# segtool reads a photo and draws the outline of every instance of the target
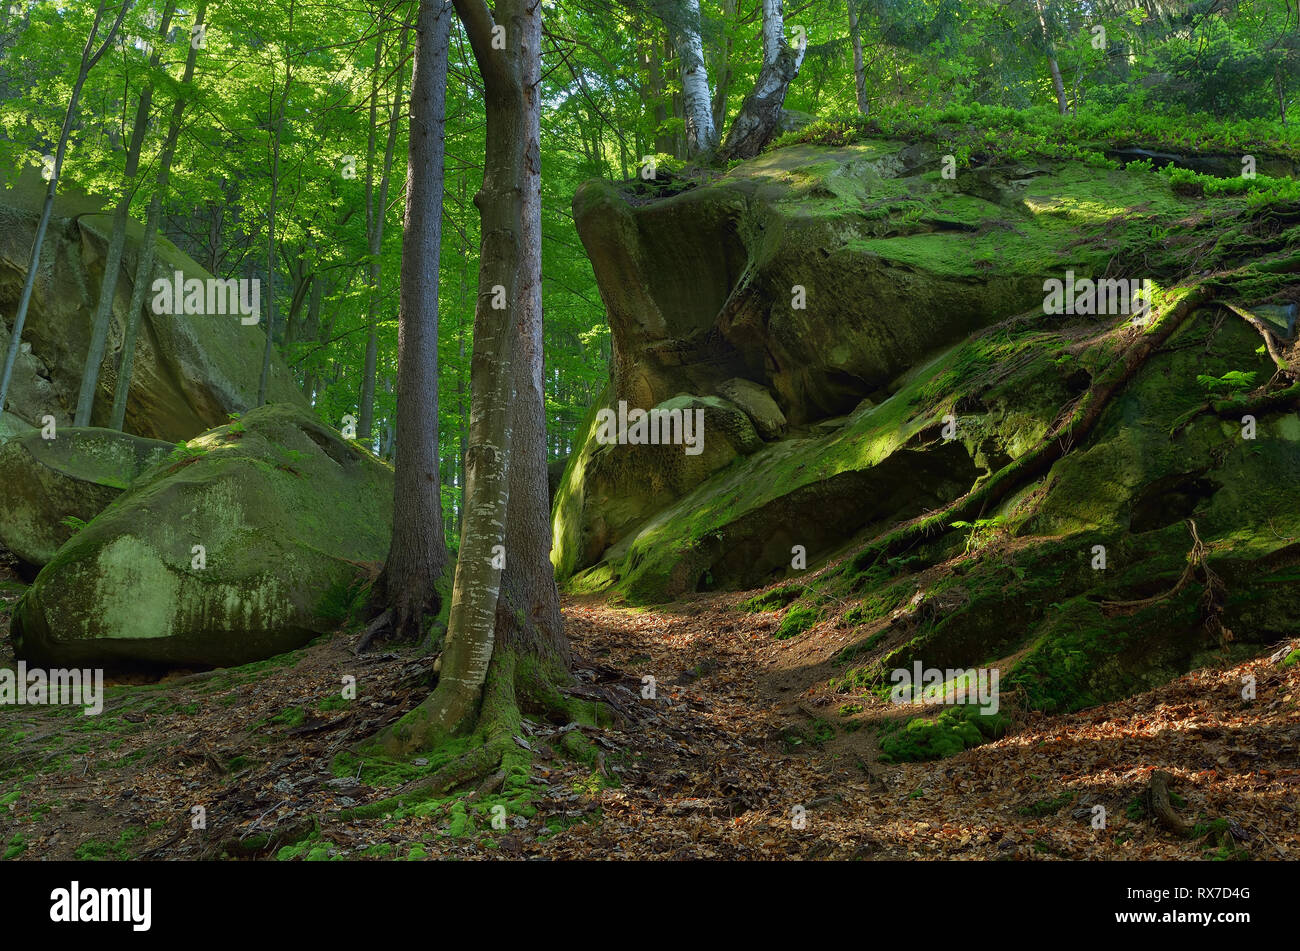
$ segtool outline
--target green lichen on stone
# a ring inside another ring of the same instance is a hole
[[[161,663],[235,666],[301,646],[315,636],[334,631],[338,614],[320,610],[330,591],[351,590],[362,563],[383,561],[387,551],[393,508],[391,469],[297,407],[271,403],[189,442],[193,461],[181,466],[163,460],[141,475],[129,490],[63,545],[38,576],[15,612],[13,631],[22,656],[61,662]],[[296,473],[279,465],[291,452]],[[231,424],[240,426],[239,438],[231,438]]]

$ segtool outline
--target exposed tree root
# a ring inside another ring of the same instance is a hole
[[[1300,404],[1300,379],[1293,383],[1280,389],[1268,390],[1268,384],[1252,396],[1225,399],[1206,402],[1181,415],[1170,429],[1170,439],[1175,438],[1202,414],[1212,413],[1220,418],[1238,420],[1247,415],[1258,416],[1287,409]],[[1284,374],[1279,372],[1274,381]]]
[[[953,521],[973,520],[1023,484],[1045,472],[1075,445],[1081,445],[1097,423],[1114,396],[1118,394],[1144,364],[1172,335],[1192,312],[1213,298],[1214,292],[1207,284],[1190,287],[1179,301],[1154,321],[1152,325],[1126,348],[1122,355],[1080,398],[1066,419],[1058,425],[1034,448],[987,478],[965,495],[934,513],[907,523],[879,537],[864,547],[854,559],[855,566],[863,567],[898,553],[925,538],[946,533]]]
[[[258,827],[256,822],[241,835],[225,837],[214,842],[205,848],[202,857],[211,861],[225,856],[251,858],[274,853],[277,849],[297,842],[311,834],[319,827],[311,816],[302,815],[283,825],[276,825],[263,832],[253,831]]]
[[[1180,817],[1173,807],[1170,800],[1169,785],[1174,779],[1168,772],[1161,770],[1152,772],[1147,790],[1143,793],[1143,799],[1150,815],[1164,828],[1174,834],[1184,838],[1191,834],[1192,826]]]
[[[353,652],[359,654],[366,652],[376,637],[391,628],[392,624],[393,614],[392,610],[384,610],[366,627]]]
[[[1267,412],[1282,408],[1300,399],[1300,388],[1293,384],[1280,390],[1268,390],[1269,386],[1278,379],[1297,379],[1297,370],[1291,367],[1284,354],[1281,344],[1268,326],[1255,315],[1237,305],[1224,301],[1222,306],[1243,319],[1260,333],[1268,353],[1277,368],[1277,374],[1261,390],[1256,396],[1244,400],[1238,399],[1210,400],[1182,414],[1170,429],[1170,437],[1175,438],[1203,413],[1212,412],[1221,417],[1229,417],[1239,414]]]
[[[1211,569],[1208,562],[1209,549],[1200,538],[1194,521],[1189,519],[1186,523],[1192,536],[1193,546],[1187,557],[1187,565],[1174,586],[1168,592],[1143,599],[1127,601],[1102,601],[1102,608],[1111,611],[1130,611],[1139,610],[1174,598],[1194,580],[1201,577],[1204,590],[1200,602],[1201,613],[1206,631],[1218,638],[1222,645],[1234,640],[1233,632],[1222,622],[1222,613],[1226,600],[1226,587],[1220,576]]]
[[[532,757],[521,721],[524,711],[537,713],[554,722],[578,725],[609,724],[614,718],[607,703],[566,697],[561,686],[568,677],[567,672],[549,668],[530,655],[508,650],[495,651],[476,725],[468,738],[443,737],[437,746],[467,747],[429,775],[400,788],[396,794],[378,802],[342,812],[340,818],[365,818],[392,812],[399,804],[441,797],[476,782],[483,783],[470,795],[476,799],[502,789],[508,792],[527,786]],[[360,744],[354,751],[364,756],[404,756],[417,751],[428,751],[437,756],[438,748],[427,745],[428,738],[441,735],[422,728],[427,721],[420,706],[377,736]],[[579,728],[566,732],[565,751],[581,758],[590,758],[595,754]]]
[[[1300,403],[1300,379],[1290,385],[1281,389],[1260,393],[1245,399],[1233,399],[1216,401],[1211,405],[1215,414],[1223,418],[1239,418],[1244,415],[1259,415],[1289,408]]]
[[[1283,354],[1279,343],[1272,331],[1265,323],[1252,313],[1229,302],[1223,302],[1223,306],[1243,319],[1259,332],[1264,341],[1267,352],[1279,370],[1285,374],[1293,375]]]

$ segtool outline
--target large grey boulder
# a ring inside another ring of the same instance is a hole
[[[380,460],[295,406],[269,405],[189,441],[177,457],[147,471],[129,491],[77,533],[41,571],[15,613],[12,630],[17,656],[47,665],[111,665],[226,666],[259,660],[303,645],[314,636],[334,630],[361,565],[384,560],[392,530],[393,471]]]

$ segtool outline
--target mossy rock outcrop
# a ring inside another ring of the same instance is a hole
[[[32,430],[0,446],[0,543],[28,565],[43,566],[77,530],[77,524],[90,521],[131,485],[143,472],[167,457],[174,447],[162,441],[146,439],[106,429],[69,427],[54,430],[54,438],[46,439],[42,431]]]
[[[1003,688],[1025,708],[1059,713],[1152,688],[1206,661],[1244,656],[1289,635],[1300,621],[1300,419],[1294,406],[1271,412],[1206,410],[1206,380],[1242,371],[1265,381],[1274,371],[1254,327],[1215,308],[1195,312],[1107,408],[1092,437],[977,521],[913,546],[907,559],[887,560],[869,552],[847,559],[820,580],[827,595],[866,598],[860,630],[873,649],[859,652],[842,679],[846,688],[887,690],[888,672],[915,664],[941,669],[999,667]],[[951,368],[961,370],[935,381],[940,407],[967,400],[957,420],[970,445],[988,444],[998,425],[999,406],[1010,394],[1043,392],[1041,380],[1056,365],[1097,375],[1115,358],[1111,339],[1086,340],[1065,329],[1051,334],[1027,328],[1005,333],[1003,349],[962,345]],[[1204,556],[1192,557],[1196,538]]]
[[[759,450],[763,444],[749,413],[722,397],[681,394],[665,400],[651,409],[665,418],[690,420],[688,427],[670,423],[668,432],[682,441],[647,444],[621,441],[619,407],[613,400],[599,400],[588,417],[583,448],[572,457],[559,488],[564,509],[584,511],[592,516],[567,523],[555,546],[560,561],[587,563],[631,532],[668,500],[681,497],[735,460]],[[663,423],[654,423],[654,432],[663,435]]]
[[[1287,636],[1300,624],[1300,403],[1288,386],[1300,361],[1296,315],[1300,206],[1231,194],[1185,196],[1158,172],[1071,162],[961,169],[950,181],[926,146],[868,140],[852,147],[780,149],[707,182],[585,186],[574,204],[600,286],[614,335],[612,382],[597,404],[651,405],[673,392],[722,393],[742,380],[771,394],[787,425],[684,492],[620,493],[593,477],[592,418],[557,494],[554,514],[556,571],[570,591],[605,591],[633,602],[666,601],[694,591],[779,585],[788,620],[816,616],[853,633],[838,685],[885,693],[895,668],[999,668],[1012,707],[1060,711],[1130,695],[1216,657],[1237,657]],[[1047,313],[1045,281],[1068,273],[1151,281],[1152,313]],[[890,545],[901,526],[996,484],[1059,440],[1059,450],[981,507]],[[1093,398],[1105,407],[1084,432],[1057,429]],[[1146,352],[1145,335],[1168,313],[1181,314],[1171,335]],[[633,499],[637,516],[615,533],[599,531]],[[1103,384],[1140,351],[1118,385]]]
[[[393,494],[392,469],[298,407],[271,404],[189,441],[184,450],[142,475],[133,486],[66,543],[40,573],[15,612],[12,630],[17,656],[48,665],[102,664],[107,665],[227,666],[259,660],[303,645],[315,636],[334,630],[339,620],[337,607],[357,578],[359,564],[383,561],[391,535]]]
[[[1245,196],[1188,197],[1156,171],[1057,160],[965,168],[948,178],[943,157],[927,144],[868,140],[842,148],[807,145],[779,149],[713,177],[660,183],[588,183],[574,197],[575,218],[599,283],[614,338],[610,385],[596,406],[652,407],[679,393],[769,393],[786,426],[759,426],[765,440],[754,452],[738,453],[687,490],[664,480],[608,479],[590,418],[554,501],[555,564],[561,580],[575,590],[614,590],[635,600],[656,602],[700,589],[753,587],[793,573],[801,551],[810,567],[902,521],[942,507],[1033,448],[1094,381],[1129,325],[1130,314],[1046,315],[1045,281],[1075,276],[1149,281],[1156,292],[1187,277],[1188,263],[1236,265],[1294,245],[1278,212],[1256,206]],[[1196,495],[1199,475],[1166,454],[1147,452],[1143,468],[1109,457],[1091,470],[1124,469],[1088,485],[1074,475],[1072,500],[1052,499],[1040,516],[1059,531],[1126,519],[1131,504],[1154,514],[1164,485]],[[1185,367],[1190,387],[1136,410],[1167,426],[1207,397],[1195,378],[1235,369],[1202,353],[1200,365]],[[1242,303],[1288,311],[1284,279],[1254,282]],[[1257,335],[1246,355],[1261,384],[1272,374]],[[1255,331],[1233,316],[1239,345]],[[1061,479],[1077,463],[1078,451],[1061,464]],[[647,460],[649,447],[618,447]],[[1080,505],[1093,518],[1067,522]],[[1078,341],[1101,340],[1085,357]],[[1223,310],[1197,319],[1222,322]],[[1292,331],[1273,323],[1280,340]]]
[[[1066,269],[1099,274],[1129,239],[1127,222],[1137,208],[1150,219],[1184,216],[1190,208],[1155,173],[1101,169],[1077,163],[965,170],[953,180],[942,176],[943,158],[928,145],[872,140],[843,148],[796,146],[773,151],[707,182],[664,198],[601,181],[583,184],[574,199],[575,221],[594,268],[615,341],[613,375],[616,398],[647,409],[676,393],[711,393],[719,382],[738,377],[766,386],[792,425],[845,414],[910,368],[981,327],[1042,304],[1044,278],[1063,277]]]
[[[174,272],[205,281],[213,276],[162,236],[158,238],[151,284],[145,296],[125,423],[128,432],[171,442],[188,439],[257,404],[258,386],[266,339],[262,324],[243,325],[238,315],[153,314],[152,279],[173,279]],[[57,202],[47,232],[22,338],[23,344],[4,410],[37,427],[46,415],[70,427],[77,402],[111,230],[111,215],[94,213],[88,200],[63,196]],[[0,207],[0,340],[0,356],[8,349],[13,318],[24,281],[45,184],[31,174],[22,177]],[[131,221],[114,299],[110,328],[90,422],[98,427],[109,423],[142,226]],[[307,405],[282,358],[273,354],[267,400]]]

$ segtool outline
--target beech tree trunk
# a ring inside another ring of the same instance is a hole
[[[512,382],[511,355],[525,254],[521,226],[525,204],[525,184],[540,166],[535,137],[526,134],[525,62],[540,55],[540,5],[534,0],[498,0],[496,22],[483,0],[454,0],[483,79],[486,116],[485,176],[475,201],[480,211],[482,241],[471,372],[471,421],[467,451],[464,524],[438,686],[415,712],[419,724],[405,742],[420,747],[474,725],[494,650],[495,618],[504,560],[511,557],[505,546],[510,464]],[[504,27],[506,49],[493,49],[493,27]]]
[[[161,225],[162,207],[169,185],[170,173],[181,126],[181,120],[186,104],[185,90],[192,82],[199,48],[191,41],[182,78],[182,90],[175,99],[165,141],[159,157],[157,178],[147,214],[143,237],[138,250],[130,303],[128,307],[109,424],[110,428],[123,431],[135,355],[135,351],[141,314],[153,269],[157,233]],[[199,0],[191,33],[204,23],[208,0]]]
[[[782,0],[762,0],[763,63],[752,92],[746,99],[719,153],[720,160],[753,158],[762,150],[774,136],[778,127],[788,86],[797,77],[805,53],[804,42],[792,47],[784,40],[784,21]]]
[[[437,613],[440,607],[437,586],[447,563],[439,474],[438,336],[439,305],[439,275],[443,205],[447,61],[452,11],[440,0],[420,0],[413,70],[406,201],[400,286],[395,474],[395,524],[385,567],[375,586],[376,606],[391,613],[392,629],[400,639],[420,638],[424,616]]]
[[[520,230],[521,259],[513,309],[515,318],[512,366],[515,393],[511,406],[510,489],[505,541],[507,557],[497,605],[495,639],[497,649],[514,649],[540,656],[549,667],[568,670],[569,656],[550,553],[552,538],[547,470],[547,424],[544,392],[540,146],[540,55],[527,55],[530,50],[541,50],[541,16],[527,16],[521,71],[524,104],[525,166],[522,180],[523,202]]]
[[[21,346],[21,337],[34,288],[44,239],[52,213],[54,200],[71,129],[76,115],[77,104],[89,73],[112,42],[133,0],[124,0],[100,47],[96,51],[94,45],[107,2],[100,0],[81,58],[78,76],[74,83],[62,126],[43,205],[33,242],[26,276],[16,311],[3,370],[0,374],[0,412],[3,411],[14,368]]]

